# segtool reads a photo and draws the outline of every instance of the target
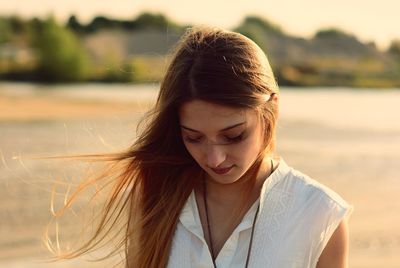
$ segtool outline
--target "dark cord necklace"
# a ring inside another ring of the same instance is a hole
[[[208,213],[207,198],[206,182],[204,178],[203,185],[203,187],[204,203],[206,215],[207,225],[208,236],[210,244],[211,256],[212,254],[213,267],[216,268],[216,262],[215,264],[216,257],[214,251],[213,242],[210,225]],[[246,259],[245,268],[247,268],[249,262],[252,245],[255,226],[257,218],[259,212],[260,204],[258,204],[256,212],[253,221],[251,233],[249,246]],[[272,174],[274,168],[273,167],[273,162],[271,158],[271,169],[270,173],[268,177]]]

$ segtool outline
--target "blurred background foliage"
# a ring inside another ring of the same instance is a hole
[[[51,17],[36,26],[33,36],[32,46],[35,51],[35,54],[37,58],[36,65],[36,70],[37,77],[42,77],[49,81],[81,81],[87,79],[89,68],[89,58],[87,53],[78,38],[67,28],[59,26],[54,19]]]
[[[0,79],[18,81],[59,82],[85,82],[90,81],[143,83],[160,81],[168,63],[168,53],[189,25],[179,25],[162,14],[146,12],[131,20],[120,20],[99,16],[95,17],[88,24],[82,24],[75,15],[71,15],[65,24],[56,21],[53,17],[24,19],[14,16],[0,17]],[[249,15],[233,30],[242,33],[256,42],[268,55],[276,76],[280,85],[291,86],[341,86],[364,87],[400,87],[400,40],[393,40],[386,50],[378,49],[374,43],[363,43],[352,34],[339,29],[321,29],[308,39],[290,35],[278,26],[264,18]]]

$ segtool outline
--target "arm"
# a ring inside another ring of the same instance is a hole
[[[335,231],[322,252],[317,264],[317,268],[348,268],[348,258],[349,238],[347,222],[345,219],[339,225]]]

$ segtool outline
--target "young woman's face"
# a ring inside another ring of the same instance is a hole
[[[199,100],[193,100],[182,105],[179,112],[179,117],[182,139],[188,151],[195,160],[207,173],[212,179],[221,184],[228,184],[237,181],[251,166],[254,162],[263,145],[262,130],[256,111],[249,109],[239,109],[215,104]]]

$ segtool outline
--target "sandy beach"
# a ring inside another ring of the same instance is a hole
[[[64,98],[49,95],[39,96],[0,94],[0,197],[0,267],[24,268],[53,267],[67,268],[72,267],[111,267],[110,262],[90,263],[83,260],[76,260],[54,264],[41,264],[40,259],[50,255],[42,244],[41,237],[51,217],[50,212],[51,187],[55,177],[61,181],[70,176],[78,174],[74,179],[78,180],[81,170],[79,164],[64,165],[65,163],[40,160],[30,160],[29,157],[59,154],[105,152],[114,151],[128,147],[134,138],[136,123],[151,102],[143,101],[96,100],[73,98]],[[349,222],[350,232],[350,267],[359,268],[400,268],[400,213],[400,178],[398,174],[398,166],[400,158],[400,133],[396,130],[371,130],[360,128],[343,128],[287,116],[283,111],[278,134],[278,154],[282,156],[286,162],[335,190],[355,208]],[[79,228],[75,222],[67,222],[67,228]]]

